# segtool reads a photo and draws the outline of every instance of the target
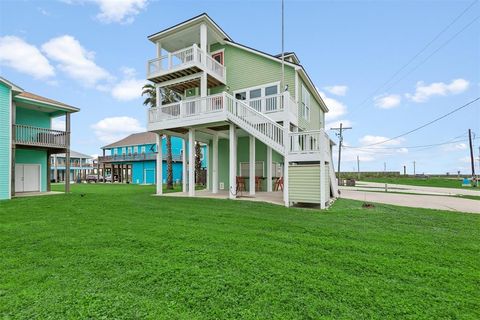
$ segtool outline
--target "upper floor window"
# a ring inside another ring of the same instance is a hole
[[[306,87],[303,84],[302,87],[302,93],[301,110],[301,114],[304,119],[308,121],[310,120],[310,113],[311,109],[310,100],[310,94]]]
[[[145,146],[141,146],[141,153],[145,153]]]
[[[223,65],[224,63],[224,52],[222,51],[217,52],[212,54],[212,58],[218,62]]]
[[[113,153],[111,154],[116,155],[117,155],[117,149],[115,149],[117,148],[113,149]]]
[[[122,147],[121,151],[122,149],[122,155],[126,154],[126,147]]]

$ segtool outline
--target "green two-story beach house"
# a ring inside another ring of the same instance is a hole
[[[147,61],[147,79],[156,85],[158,98],[162,87],[168,88],[178,93],[183,99],[178,102],[165,104],[159,98],[156,107],[148,109],[148,130],[156,133],[158,141],[163,133],[183,138],[183,156],[184,186],[184,192],[191,196],[200,195],[194,186],[194,141],[200,141],[208,146],[208,162],[209,190],[201,193],[232,198],[245,196],[281,202],[287,206],[297,203],[315,203],[324,208],[337,193],[331,155],[332,142],[324,131],[325,113],[329,111],[295,53],[272,55],[236,42],[221,29],[206,13],[151,35],[147,38],[156,45],[156,58]],[[157,185],[157,193],[162,194],[161,184]],[[161,169],[156,171],[158,176],[163,173]],[[162,162],[157,160],[157,166],[162,166]],[[159,176],[156,181],[164,180]]]
[[[68,160],[70,151],[70,114],[79,111],[79,109],[62,103],[27,92],[18,86],[0,76],[0,200],[7,199],[19,194],[34,193],[42,193],[50,191],[50,155],[58,153],[65,153]],[[65,116],[65,130],[51,130],[52,118]],[[69,192],[69,181],[67,177],[64,191]]]

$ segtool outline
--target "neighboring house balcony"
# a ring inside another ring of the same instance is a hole
[[[69,133],[62,131],[49,129],[25,125],[13,124],[14,129],[14,133],[13,142],[17,145],[29,146],[34,147],[40,148],[55,149],[67,149],[69,145]]]
[[[226,84],[226,67],[215,60],[211,56],[201,49],[195,43],[191,46],[174,52],[169,52],[165,55],[148,61],[147,66],[147,79],[156,83],[171,81],[181,78],[185,78],[185,81],[177,84],[177,91],[199,85],[194,82],[194,76],[204,71],[207,75],[207,84],[209,88],[221,85]]]
[[[98,159],[99,163],[107,163],[124,162],[145,161],[152,160],[156,160],[157,154],[156,152],[151,152],[149,153],[144,153],[136,154],[138,153],[130,154],[117,155],[103,156],[99,156]],[[181,161],[181,155],[174,154],[172,157],[172,161]],[[163,155],[163,160],[167,160],[166,154]]]

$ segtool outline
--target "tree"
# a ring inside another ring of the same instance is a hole
[[[167,189],[173,189],[173,161],[172,157],[171,136],[166,134],[167,164]],[[146,83],[142,88],[142,96],[147,96],[143,103],[145,105],[149,107],[156,107],[157,96],[156,91],[156,87],[150,83]],[[165,88],[161,88],[160,91],[162,103],[166,104],[179,101],[180,99],[179,95],[171,89]],[[162,148],[161,144],[158,148]]]
[[[195,166],[196,180],[197,184],[201,182],[201,147],[200,143],[196,142],[195,145]]]

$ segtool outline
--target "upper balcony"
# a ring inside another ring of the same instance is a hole
[[[98,157],[99,163],[123,162],[145,161],[150,160],[156,160],[157,154],[156,152],[150,152],[148,153],[140,153],[128,154],[116,155],[100,156]],[[181,154],[172,154],[172,161],[181,161]],[[163,160],[167,160],[167,155],[163,153]]]
[[[29,146],[33,147],[44,148],[63,149],[67,149],[69,145],[69,134],[64,131],[55,130],[25,125],[13,124],[14,129],[14,133],[13,142],[17,145]]]
[[[148,61],[147,68],[147,79],[156,83],[173,80],[180,78],[189,76],[190,81],[191,76],[202,71],[207,72],[207,79],[208,87],[215,87],[226,83],[226,68],[201,49],[195,44],[191,46],[174,52],[169,52],[165,55]]]

